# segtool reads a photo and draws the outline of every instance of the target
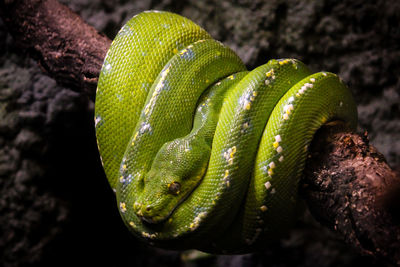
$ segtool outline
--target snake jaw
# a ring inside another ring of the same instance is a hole
[[[143,221],[153,224],[157,222],[157,220],[153,219],[156,217],[152,214],[153,210],[154,209],[150,206],[152,205],[144,205],[140,203],[136,202],[134,206],[134,210],[137,216]]]
[[[173,211],[169,212],[166,216],[160,214],[160,212],[157,212],[155,206],[151,205],[143,205],[139,203],[137,203],[137,204],[134,208],[134,210],[137,216],[143,221],[150,224],[157,224],[166,221],[170,216],[172,212]]]
[[[145,222],[152,224],[154,224],[158,222],[151,217],[141,216],[140,219]]]

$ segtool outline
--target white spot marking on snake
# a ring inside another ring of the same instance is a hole
[[[260,210],[263,212],[267,211],[268,207],[267,209],[267,206],[264,205],[260,207]]]
[[[288,103],[290,103],[294,101],[294,97],[292,96],[288,99]]]
[[[279,154],[280,153],[283,151],[283,148],[280,146],[278,146],[276,150]]]
[[[289,60],[291,59],[286,59],[282,60],[278,60],[278,63],[281,65],[287,64],[292,61]]]
[[[258,93],[256,91],[252,91],[243,96],[239,99],[239,103],[242,105],[243,109],[249,110],[251,107],[251,105]]]
[[[298,92],[299,95],[300,93],[300,95],[304,93],[308,88],[312,88],[313,86],[313,84],[307,83],[305,83]]]
[[[251,105],[250,99],[250,95],[248,92],[246,95],[242,95],[239,99],[239,103],[242,108],[247,110],[250,109]]]
[[[313,83],[316,81],[315,78],[310,78],[310,81]]]
[[[223,179],[226,179],[229,175],[229,170],[225,170],[224,176]]]
[[[343,106],[343,102],[341,101],[340,101],[339,106],[342,107]]]
[[[283,113],[283,118],[284,120],[288,120],[289,118],[289,116],[286,112],[284,115]]]
[[[237,149],[236,150],[236,146],[234,146],[228,149],[228,150],[224,152],[224,157],[230,166],[233,163],[234,155],[235,154]]]
[[[105,70],[107,71],[111,70],[112,67],[110,63],[107,63],[105,66]]]
[[[155,238],[156,238],[156,234],[150,234],[143,231],[142,233],[141,233],[143,237],[152,239]]]
[[[145,133],[146,131],[151,132],[152,129],[149,123],[143,122],[139,131],[140,131],[141,134]]]
[[[272,186],[270,182],[268,180],[264,185],[267,190]]]
[[[327,73],[323,72],[322,73],[323,76],[327,76]]]
[[[275,141],[279,143],[279,142],[283,141],[282,140],[280,135],[276,135],[275,137]]]
[[[269,78],[270,78],[274,79],[275,77],[274,69],[272,69],[266,73],[266,77]]]
[[[223,181],[223,185],[224,183],[226,187],[230,187],[230,179],[225,178]]]
[[[189,224],[191,225],[189,226],[192,231],[196,229],[200,224],[203,218],[205,218],[207,214],[207,212],[200,212],[194,219],[193,223]]]
[[[276,193],[276,189],[274,188],[273,187],[270,193],[273,194],[275,194]]]
[[[103,119],[99,116],[98,116],[96,117],[95,118],[95,127],[97,127],[98,123]]]
[[[242,128],[241,133],[244,133],[249,127],[249,122],[245,122],[242,124]]]
[[[268,166],[270,167],[268,168],[274,169],[276,166],[274,162],[272,162],[274,161],[270,162]]]
[[[281,162],[285,159],[283,158],[285,157],[281,156],[280,155],[279,162]]]
[[[120,202],[120,209],[122,213],[125,213],[126,211],[126,203],[124,202]]]
[[[265,82],[265,86],[266,85],[268,86],[271,82],[273,80],[276,78],[274,71],[274,69],[272,69],[266,73],[267,80],[266,78]]]
[[[284,108],[284,112],[289,115],[290,115],[291,112],[294,108],[292,104],[287,104],[289,105],[285,105]]]
[[[262,167],[263,171],[266,173],[268,170],[268,166],[266,165]]]

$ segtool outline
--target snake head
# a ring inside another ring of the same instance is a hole
[[[185,200],[201,181],[206,171],[208,163],[209,155],[190,150],[180,148],[180,144],[174,143],[167,145],[161,149],[159,154],[155,159],[151,168],[144,178],[144,186],[143,191],[139,195],[134,206],[134,210],[137,216],[141,218],[145,222],[154,224],[162,222],[169,218],[175,209]],[[172,150],[179,150],[178,152]]]
[[[169,218],[173,212],[179,205],[190,193],[196,185],[194,183],[195,181],[188,179],[182,179],[182,177],[178,177],[162,172],[158,172],[158,173],[150,171],[148,174],[149,178],[144,188],[143,194],[138,198],[134,206],[134,210],[137,216],[141,218],[145,222],[153,224],[160,223]]]

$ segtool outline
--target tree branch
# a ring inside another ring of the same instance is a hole
[[[85,23],[82,18],[73,12],[67,7],[54,0],[2,0],[0,3],[0,9],[1,15],[9,30],[18,45],[28,50],[31,56],[37,59],[42,67],[61,84],[78,91],[85,91],[93,100],[98,78],[102,63],[111,42],[107,37],[99,33],[91,26]]]
[[[398,208],[400,192],[399,176],[388,166],[384,158],[368,141],[367,136],[351,133],[337,124],[324,127],[318,132],[310,148],[311,152],[306,164],[305,176],[300,190],[314,216],[322,223],[337,232],[348,243],[363,253],[396,264],[400,264],[400,217]],[[0,0],[1,15],[17,44],[27,49],[32,56],[37,58],[43,68],[60,83],[76,90],[85,92],[93,99],[101,66],[111,41],[99,33],[66,7],[54,0],[22,0],[8,1]]]
[[[398,175],[389,167],[384,158],[369,142],[367,134],[361,135],[347,131],[340,124],[332,123],[321,128],[317,133],[310,147],[310,154],[307,160],[301,192],[313,216],[323,224],[339,234],[345,241],[363,254],[371,255],[381,260],[385,260],[395,264],[400,264],[400,213],[398,207],[400,200],[400,185]]]

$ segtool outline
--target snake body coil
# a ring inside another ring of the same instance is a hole
[[[355,128],[357,121],[356,108],[351,94],[336,75],[326,72],[312,74],[304,64],[294,59],[273,60],[249,72],[235,53],[227,47],[211,38],[207,32],[186,18],[168,12],[148,11],[133,17],[120,31],[113,42],[103,64],[96,94],[95,123],[98,145],[106,175],[117,196],[119,211],[127,227],[139,238],[157,246],[177,249],[196,248],[213,253],[243,253],[251,251],[278,237],[292,224],[295,216],[298,183],[304,167],[308,147],[317,129],[326,122],[340,120]]]

